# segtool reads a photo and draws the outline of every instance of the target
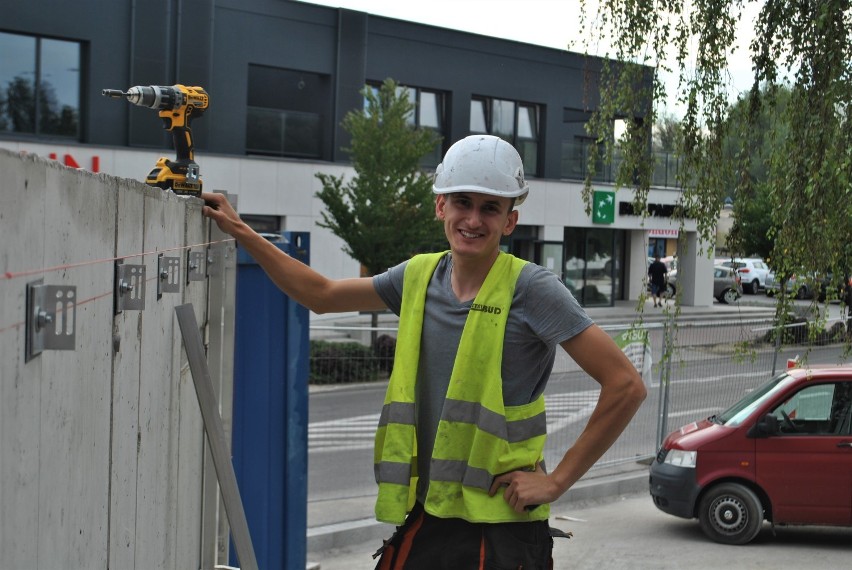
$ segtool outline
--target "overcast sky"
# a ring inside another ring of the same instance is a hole
[[[578,0],[313,0],[309,3],[352,9],[383,16],[524,42],[554,48],[582,52],[586,51],[589,30],[580,30],[580,9]],[[730,60],[731,90],[736,93],[750,88],[752,79],[747,47],[753,33],[754,21],[759,3],[752,2],[747,6],[740,24],[738,56]],[[671,98],[664,111],[680,116],[681,112],[675,104],[676,76],[665,78]],[[605,55],[609,46],[588,47],[589,54]],[[593,5],[593,0],[588,0],[588,4]]]

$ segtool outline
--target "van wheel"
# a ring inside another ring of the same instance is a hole
[[[711,488],[701,500],[699,508],[699,519],[702,530],[711,539],[722,544],[737,545],[745,544],[753,540],[760,531],[763,520],[763,508],[759,497],[750,489],[738,483],[722,483]]]

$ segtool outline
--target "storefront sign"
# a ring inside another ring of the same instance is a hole
[[[615,193],[607,191],[595,191],[593,197],[593,223],[600,224],[610,224],[614,223],[615,213]]]
[[[667,238],[676,239],[679,234],[679,230],[673,229],[659,229],[655,230],[648,230],[648,238]]]

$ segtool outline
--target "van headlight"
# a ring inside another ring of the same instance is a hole
[[[697,451],[687,451],[674,449],[670,449],[664,460],[664,463],[687,468],[695,468],[697,459]]]

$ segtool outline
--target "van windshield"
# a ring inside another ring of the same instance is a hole
[[[793,379],[785,373],[782,373],[757,389],[753,391],[716,417],[716,422],[725,425],[733,427],[738,426],[749,417],[756,408],[760,407],[765,400],[772,397],[776,393],[786,387]]]

